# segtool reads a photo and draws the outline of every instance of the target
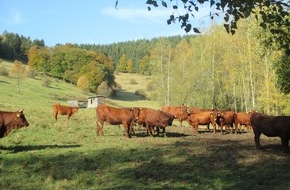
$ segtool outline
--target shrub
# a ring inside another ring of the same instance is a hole
[[[135,79],[131,79],[130,82],[130,84],[138,84]]]
[[[0,75],[3,76],[8,76],[9,75],[9,71],[8,70],[5,66],[0,66]]]
[[[104,81],[98,86],[97,91],[97,93],[104,96],[108,97],[110,94],[110,89],[106,81]]]
[[[152,82],[148,83],[146,87],[146,91],[153,91],[154,89],[154,84],[155,83]]]
[[[31,69],[29,69],[26,74],[27,74],[28,77],[32,78],[36,78],[37,74],[37,72],[35,70]]]
[[[47,87],[51,87],[51,83],[52,83],[50,79],[45,79],[43,82],[42,86]]]
[[[122,88],[120,84],[118,83],[117,82],[114,89],[118,91],[122,90]]]
[[[135,95],[139,95],[142,99],[146,99],[146,94],[144,90],[143,89],[139,89],[135,91]]]

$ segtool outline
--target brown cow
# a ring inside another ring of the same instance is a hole
[[[271,116],[259,113],[253,113],[250,119],[253,129],[254,133],[254,137],[256,148],[259,150],[263,149],[262,148],[260,144],[260,135],[263,134],[269,137],[280,137],[281,141],[282,147],[283,152],[289,152],[290,129],[290,116]]]
[[[237,134],[238,125],[245,125],[247,129],[247,132],[249,132],[251,127],[250,116],[251,118],[252,112],[237,112],[239,113],[236,113],[235,112],[234,117],[235,133]]]
[[[191,107],[189,110],[189,114],[194,114],[202,112],[206,112],[211,111],[214,113],[216,113],[220,110],[216,109],[207,109],[196,107]],[[207,129],[210,130],[210,122],[207,126]],[[217,128],[214,128],[214,134],[216,129]]]
[[[154,131],[153,132],[154,127],[157,127],[157,135],[159,135],[159,128],[162,128],[163,130],[163,136],[166,136],[165,128],[168,126],[172,126],[172,123],[175,117],[172,115],[166,112],[160,110],[156,110],[151,108],[141,108],[140,111],[138,120],[136,122],[140,125],[146,126],[147,136],[149,132],[153,137]]]
[[[191,107],[189,110],[189,112],[190,114],[203,112],[206,111],[219,111],[216,109],[206,109],[195,107]]]
[[[220,126],[221,130],[221,134],[223,134],[223,126],[230,126],[231,128],[231,134],[233,131],[232,132],[234,125],[233,127],[234,123],[234,116],[235,112],[233,111],[224,111],[222,112],[217,112],[215,118],[216,116],[216,123]],[[216,131],[214,128],[214,132]]]
[[[73,114],[78,112],[78,107],[69,106],[65,106],[58,103],[57,103],[53,105],[53,116],[56,121],[57,119],[58,114],[63,115],[67,115],[69,120],[70,118]]]
[[[18,129],[24,126],[29,126],[29,124],[26,119],[23,113],[23,109],[20,110],[16,112],[14,112],[0,111],[0,138],[2,138],[6,136],[14,129]]]
[[[114,125],[118,125],[123,124],[127,138],[131,138],[130,131],[132,123],[136,121],[138,119],[140,110],[139,108],[119,108],[108,106],[103,104],[98,106],[97,106],[96,110],[97,118],[98,118],[97,125],[96,129],[97,135],[103,135],[103,125],[105,121],[109,124]]]
[[[214,126],[214,130],[216,124],[215,119],[213,113],[213,111],[202,111],[204,112],[197,113],[193,113],[188,115],[187,121],[193,128],[195,133],[198,133],[198,126],[201,125],[207,125],[207,127],[210,123]]]
[[[187,110],[187,106],[183,105],[179,106],[166,106],[162,107],[162,111],[163,111],[172,115],[176,117],[175,118],[176,120],[177,118],[180,123],[181,128],[182,126],[182,122],[187,119],[187,114],[188,116]]]

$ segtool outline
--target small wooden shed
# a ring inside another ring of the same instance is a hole
[[[106,103],[105,102],[105,97],[101,95],[97,95],[93,97],[89,97],[87,101],[87,108],[96,108],[98,105]]]
[[[69,100],[67,101],[69,106],[74,106],[80,108],[87,108],[87,101],[77,100]]]

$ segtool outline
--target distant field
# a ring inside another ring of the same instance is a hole
[[[119,73],[115,75],[116,79],[116,83],[121,86],[121,90],[122,91],[118,92],[118,97],[114,98],[114,102],[123,106],[134,106],[156,108],[156,109],[160,108],[160,107],[157,102],[145,100],[136,95],[135,93],[137,90],[141,90],[145,92],[148,96],[151,93],[147,91],[147,87],[148,85],[151,81],[151,77],[138,74],[126,73]]]
[[[86,189],[115,190],[156,189],[180,189],[184,190],[199,189],[230,189],[256,189],[254,190],[290,189],[290,156],[282,153],[279,139],[262,136],[261,145],[266,149],[262,151],[255,150],[253,133],[230,134],[222,135],[206,131],[205,127],[201,125],[200,134],[193,134],[193,129],[185,122],[183,128],[175,126],[167,127],[168,137],[146,137],[144,129],[136,130],[136,134],[129,140],[125,138],[123,126],[104,125],[104,137],[96,136],[96,116],[95,109],[82,109],[69,120],[60,115],[58,122],[53,121],[51,105],[55,102],[66,104],[66,100],[70,98],[85,98],[93,94],[84,94],[74,86],[61,81],[42,76],[31,78],[26,77],[21,80],[19,94],[16,93],[16,79],[12,77],[6,77],[0,76],[0,110],[16,111],[22,107],[30,126],[16,130],[4,138],[0,139],[0,189],[10,190],[26,190],[35,189],[39,190]],[[144,89],[148,80],[139,75],[118,74],[116,80],[123,87],[119,98],[105,100],[119,106],[134,106],[159,107],[155,102],[138,99],[134,94],[136,89]],[[43,85],[44,80],[51,80],[50,88]],[[130,84],[130,77],[134,78],[137,84]]]

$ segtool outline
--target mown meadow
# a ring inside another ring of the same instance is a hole
[[[56,123],[52,117],[52,104],[56,102],[66,104],[66,100],[75,98],[82,99],[93,95],[84,93],[72,85],[59,80],[43,76],[38,76],[34,78],[25,77],[20,80],[20,94],[16,93],[17,86],[15,77],[0,76],[0,110],[13,111],[23,108],[30,126],[15,130],[6,137],[0,140],[0,189],[35,189],[39,190],[58,189],[166,189],[284,189],[290,189],[290,156],[282,153],[279,139],[262,136],[261,141],[264,151],[256,151],[252,133],[231,134],[221,135],[220,133],[214,134],[201,127],[200,134],[193,134],[193,129],[184,123],[185,127],[181,128],[176,122],[174,126],[167,127],[167,137],[147,137],[144,130],[136,130],[136,134],[130,139],[125,139],[123,127],[104,125],[104,136],[96,136],[96,116],[95,109],[79,109],[79,112],[68,120],[62,116]],[[136,89],[145,88],[148,78],[129,74],[120,74],[115,76],[123,90],[118,93],[118,97],[113,99],[106,99],[106,103],[118,106],[140,106],[158,108],[158,103],[139,99],[133,94]],[[136,84],[130,84],[131,77],[135,79]],[[49,85],[44,85],[47,80],[51,81]],[[2,63],[9,67],[9,63]]]

